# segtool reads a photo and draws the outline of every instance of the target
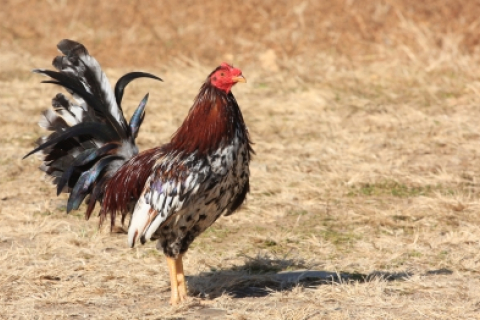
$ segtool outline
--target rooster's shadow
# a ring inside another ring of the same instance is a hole
[[[355,272],[339,272],[320,270],[315,270],[301,262],[288,259],[271,259],[262,257],[248,258],[244,266],[235,266],[228,269],[212,270],[187,277],[190,294],[202,298],[213,299],[225,294],[233,298],[246,298],[265,297],[275,292],[290,291],[295,287],[314,288],[322,285],[336,283],[361,283],[380,280],[387,281],[404,281],[413,276],[414,272],[402,271],[398,272],[380,271],[374,271],[367,274]],[[425,271],[424,276],[442,275],[450,275],[453,271],[446,269]]]

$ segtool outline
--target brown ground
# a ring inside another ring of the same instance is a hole
[[[125,2],[67,1],[26,1],[2,2],[0,22],[0,246],[0,318],[27,319],[407,319],[480,319],[480,191],[478,185],[480,162],[480,72],[478,48],[480,4],[476,1],[391,1],[261,1],[212,1],[201,5],[194,1]],[[252,164],[252,190],[247,205],[235,215],[220,220],[194,243],[184,261],[192,300],[178,307],[168,306],[169,287],[166,263],[152,243],[132,249],[127,248],[125,234],[98,230],[96,220],[84,221],[81,211],[65,216],[65,197],[56,198],[53,187],[42,179],[35,156],[21,161],[41,132],[35,122],[58,88],[40,84],[41,77],[27,72],[34,67],[48,67],[58,41],[66,37],[82,41],[100,61],[111,79],[138,68],[162,76],[164,84],[140,79],[126,91],[125,109],[129,115],[146,92],[151,92],[147,116],[138,140],[142,150],[165,142],[184,117],[203,79],[220,61],[227,60],[242,68],[249,82],[234,89],[255,143],[256,155]],[[317,270],[303,275],[297,270]]]

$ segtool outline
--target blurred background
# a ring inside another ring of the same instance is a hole
[[[396,58],[415,59],[423,55],[430,55],[439,50],[453,50],[465,53],[474,53],[478,51],[480,37],[478,32],[479,22],[480,2],[451,0],[435,1],[397,0],[371,1],[339,0],[324,1],[308,0],[271,0],[261,1],[247,0],[239,1],[221,0],[199,1],[136,1],[52,0],[46,1],[24,0],[2,1],[0,16],[0,50],[4,52],[14,52],[24,59],[30,55],[50,58],[58,41],[63,38],[70,38],[84,43],[105,67],[157,66],[162,67],[173,61],[197,62],[203,65],[216,65],[222,60],[271,72],[295,69],[298,76],[307,81],[314,81],[322,75],[311,74],[312,68],[321,62],[320,54],[327,54],[353,61],[384,58],[393,53]]]

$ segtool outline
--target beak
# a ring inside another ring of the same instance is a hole
[[[238,76],[232,77],[232,81],[235,83],[239,82],[244,83],[248,82],[247,81],[243,75]]]

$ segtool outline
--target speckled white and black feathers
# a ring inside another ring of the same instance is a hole
[[[184,158],[170,154],[159,159],[146,183],[145,188],[135,207],[129,228],[129,243],[132,247],[137,239],[144,243],[149,240],[159,239],[159,246],[168,256],[175,256],[186,251],[194,238],[204,231],[223,213],[228,215],[237,209],[243,201],[249,189],[249,167],[250,153],[240,130],[231,143],[218,149],[214,153],[197,159],[194,154]]]

